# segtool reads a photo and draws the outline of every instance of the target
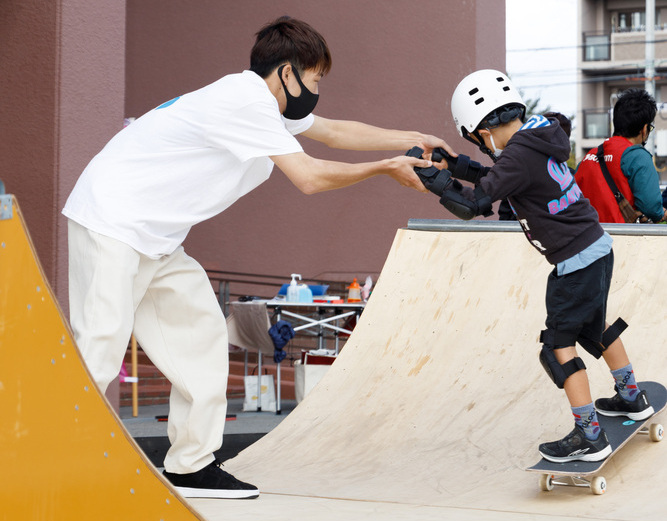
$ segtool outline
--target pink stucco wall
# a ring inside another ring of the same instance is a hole
[[[333,70],[321,83],[321,98],[316,113],[324,117],[359,120],[381,126],[419,130],[442,136],[462,152],[475,153],[457,134],[450,121],[449,98],[459,78],[480,67],[505,68],[504,1],[489,0],[338,0],[329,2],[306,0],[265,1],[177,0],[120,0],[112,2],[88,2],[84,0],[5,0],[0,3],[0,92],[0,178],[19,199],[41,260],[63,306],[67,308],[67,268],[66,221],[59,213],[76,179],[89,160],[121,128],[123,116],[137,116],[165,100],[246,68],[256,29],[282,13],[305,19],[328,39],[333,55]],[[377,178],[343,190],[310,196],[300,194],[277,169],[270,180],[222,215],[194,228],[185,247],[206,266],[235,271],[287,274],[297,270],[307,277],[338,274],[344,279],[380,271],[396,229],[405,226],[409,218],[440,218],[446,215],[435,198],[404,189],[388,179]],[[342,161],[375,160],[392,154],[335,151],[303,140],[306,153]]]
[[[56,83],[57,55],[57,4],[32,0],[8,0],[0,3],[0,91],[2,95],[0,106],[0,179],[4,180],[8,192],[17,194],[37,248],[42,255],[49,276],[54,279],[52,255],[56,252],[54,221],[56,203],[54,185],[55,150],[54,133],[57,117],[54,89]]]
[[[474,151],[457,135],[451,121],[449,100],[456,83],[466,74],[480,67],[505,68],[504,2],[492,0],[471,1],[451,0],[338,0],[334,2],[314,2],[310,0],[285,0],[281,2],[218,2],[211,0],[188,5],[187,11],[172,1],[144,0],[128,2],[127,76],[126,107],[128,116],[137,116],[164,101],[213,81],[223,75],[247,69],[255,33],[263,24],[283,14],[303,19],[319,30],[327,40],[333,55],[333,69],[320,83],[320,101],[315,113],[328,118],[354,119],[389,128],[414,129],[444,137],[448,142],[469,154]],[[409,218],[442,218],[447,217],[437,198],[406,189],[387,178],[377,178],[343,190],[308,196],[301,194],[277,168],[271,179],[220,216],[193,228],[185,248],[204,265],[230,271],[278,274],[301,273],[306,277],[328,276],[344,280],[380,272],[397,228],[405,226]],[[397,153],[357,153],[331,150],[302,138],[306,153],[327,159],[347,161],[367,161],[391,156]]]
[[[87,162],[121,126],[124,112],[125,70],[125,1],[117,1],[100,4],[83,0],[64,0],[49,2],[34,0],[8,0],[0,3],[0,58],[1,64],[0,85],[3,101],[0,105],[0,179],[4,180],[7,191],[17,196],[41,261],[63,308],[67,311],[67,257],[66,222],[60,212],[70,191]]]

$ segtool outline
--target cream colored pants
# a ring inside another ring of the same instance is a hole
[[[93,232],[69,220],[69,275],[70,319],[76,342],[93,377],[103,392],[119,373],[132,331],[147,355],[172,384],[167,432],[172,446],[165,457],[165,468],[172,473],[189,473],[199,470],[214,460],[213,452],[221,447],[227,407],[226,390],[228,375],[228,344],[226,322],[204,269],[180,247],[172,254],[156,260],[146,257],[124,243]]]

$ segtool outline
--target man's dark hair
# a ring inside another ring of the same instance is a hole
[[[323,75],[329,72],[332,62],[329,49],[323,37],[307,23],[287,16],[283,16],[264,26],[256,35],[256,40],[251,52],[250,63],[250,70],[256,73],[263,78],[267,78],[273,70],[284,63],[289,62],[301,73],[308,69],[316,69]]]
[[[637,136],[642,130],[644,126],[653,122],[657,112],[657,107],[654,99],[645,89],[631,88],[619,94],[618,99],[614,107],[613,114],[614,136],[633,137]]]

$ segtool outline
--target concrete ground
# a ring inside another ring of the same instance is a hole
[[[243,412],[243,399],[235,398],[228,401],[228,415],[235,415],[235,419],[228,419],[225,429],[225,434],[266,434],[272,430],[288,416],[296,406],[296,400],[282,400],[282,413],[278,415],[273,412]],[[157,416],[167,416],[169,409],[168,404],[138,407],[138,417],[132,417],[132,408],[123,406],[120,410],[120,417],[129,433],[135,438],[155,436],[167,436],[167,422],[155,420]]]
[[[278,426],[296,407],[296,400],[282,400],[282,410],[280,415],[273,412],[243,412],[243,398],[235,398],[228,401],[228,419],[226,423],[222,447],[214,454],[223,462],[234,457]],[[167,421],[157,420],[168,416],[169,406],[165,404],[161,405],[139,406],[137,417],[133,417],[131,407],[121,407],[120,412],[120,417],[125,428],[150,460],[158,469],[162,471],[164,457],[170,446],[167,433]]]

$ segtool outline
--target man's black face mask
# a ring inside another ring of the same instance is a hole
[[[301,89],[301,94],[297,97],[291,95],[282,79],[282,71],[286,65],[282,65],[278,71],[278,75],[285,92],[287,103],[283,116],[288,119],[295,120],[303,119],[313,111],[318,101],[319,95],[313,93],[304,85],[296,69],[292,64],[292,71]]]

